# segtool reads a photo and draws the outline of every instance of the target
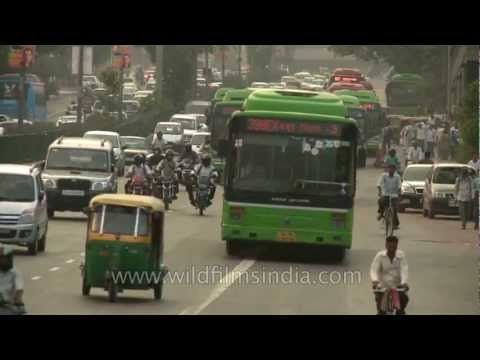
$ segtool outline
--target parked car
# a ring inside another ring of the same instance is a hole
[[[125,159],[125,155],[123,152],[120,135],[116,132],[106,131],[89,131],[84,134],[83,138],[90,139],[96,139],[109,141],[112,144],[114,157],[114,164],[117,168],[117,174],[122,177],[124,173]]]
[[[48,228],[47,199],[41,178],[43,163],[39,163],[32,166],[26,165],[0,164],[0,200],[2,208],[0,213],[0,242],[2,243],[27,247],[30,254],[34,255],[38,252],[45,252]]]
[[[425,187],[425,183],[428,174],[432,168],[432,165],[428,164],[415,164],[407,166],[403,173],[399,208],[399,212],[404,212],[406,208],[423,209],[423,194]]]
[[[112,143],[98,138],[68,138],[60,137],[49,146],[44,170],[42,174],[43,184],[46,190],[48,200],[47,211],[50,218],[54,217],[56,211],[83,211],[93,197],[102,193],[116,193],[118,189],[117,178],[115,174],[115,163]]]
[[[465,164],[447,162],[434,164],[427,175],[425,185],[425,189],[423,193],[423,213],[425,217],[433,218],[437,215],[459,215],[459,210],[455,195],[455,186],[456,178],[459,176],[462,169],[468,168],[473,177],[475,173],[475,169]]]

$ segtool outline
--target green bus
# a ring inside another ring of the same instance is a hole
[[[329,248],[335,260],[341,261],[352,242],[353,208],[356,179],[356,151],[358,132],[357,122],[347,117],[347,110],[342,100],[334,94],[297,90],[280,90],[262,89],[252,93],[245,102],[243,111],[234,113],[228,124],[228,141],[225,174],[224,199],[222,218],[222,238],[226,243],[227,253],[235,256],[244,245],[284,242]]]
[[[347,109],[348,117],[349,117],[356,121],[357,125],[359,129],[359,134],[357,146],[357,163],[358,167],[362,168],[366,167],[367,152],[365,135],[366,133],[367,117],[365,109],[362,108],[360,102],[357,97],[349,95],[339,95],[345,105]]]
[[[367,139],[379,134],[381,130],[385,125],[385,115],[382,109],[380,101],[375,92],[370,90],[338,90],[333,93],[339,95],[348,95],[356,97],[359,101],[361,107],[365,110],[366,118],[366,122],[364,130],[364,134]]]
[[[225,142],[227,138],[227,123],[231,115],[237,110],[241,110],[244,102],[253,90],[254,89],[228,89],[224,94],[223,98],[217,101],[213,109],[212,116],[212,120],[210,124],[211,138],[212,146],[215,151],[217,151],[218,155],[222,158],[224,157],[225,147],[226,146]]]
[[[395,74],[387,84],[385,89],[388,111],[389,114],[411,116],[420,116],[425,115],[425,83],[423,78],[417,74],[404,73],[404,74]]]

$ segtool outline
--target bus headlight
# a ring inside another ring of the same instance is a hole
[[[346,214],[340,213],[333,213],[331,217],[331,226],[336,229],[341,229],[346,227]]]

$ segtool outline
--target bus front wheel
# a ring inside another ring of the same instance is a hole
[[[332,251],[332,260],[337,263],[339,263],[343,261],[345,257],[346,253],[346,249],[344,248],[333,248]]]
[[[235,256],[239,254],[240,248],[240,244],[238,241],[230,240],[226,240],[226,250],[228,255],[231,256]]]

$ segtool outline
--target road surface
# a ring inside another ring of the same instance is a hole
[[[25,302],[30,314],[295,314],[374,314],[375,310],[369,277],[369,266],[376,252],[384,247],[384,231],[376,220],[376,181],[380,170],[368,168],[359,171],[355,213],[353,246],[341,264],[332,264],[320,259],[288,251],[273,250],[273,254],[249,252],[246,258],[233,258],[226,255],[224,242],[220,239],[221,188],[217,193],[213,206],[206,211],[206,216],[200,218],[188,204],[186,194],[183,190],[166,216],[165,243],[165,261],[170,270],[164,289],[164,298],[158,302],[153,300],[153,291],[125,291],[114,304],[108,302],[107,295],[102,289],[92,289],[90,297],[82,297],[79,265],[83,258],[86,228],[85,216],[73,213],[59,213],[57,218],[50,221],[46,253],[31,257],[20,249],[15,263],[25,276]],[[400,215],[400,248],[406,251],[410,271],[411,301],[407,309],[408,314],[479,314],[478,297],[478,277],[477,236],[472,224],[463,232],[457,218],[439,217],[433,220],[425,218],[417,211]]]

